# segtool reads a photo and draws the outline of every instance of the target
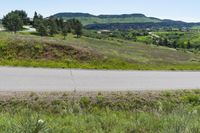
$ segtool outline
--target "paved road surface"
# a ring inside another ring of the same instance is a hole
[[[174,89],[195,89],[200,88],[200,72],[178,72],[146,71],[107,71],[85,70],[72,70],[72,71],[64,69],[53,69],[31,68],[20,68],[0,67],[0,91],[72,91],[75,89],[78,91],[120,91],[143,90],[151,90]]]

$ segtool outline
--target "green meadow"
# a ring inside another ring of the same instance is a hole
[[[73,68],[96,69],[113,69],[136,70],[200,70],[200,59],[198,54],[196,53],[185,50],[181,50],[159,46],[124,40],[110,37],[106,39],[98,39],[87,37],[76,38],[76,37],[70,33],[64,41],[63,37],[60,35],[56,35],[53,37],[41,37],[34,33],[28,33],[24,32],[15,34],[6,32],[0,32],[0,65],[5,66],[16,66],[39,67],[62,68]]]

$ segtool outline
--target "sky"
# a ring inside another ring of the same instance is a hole
[[[88,13],[96,15],[103,14],[122,14],[141,13],[147,16],[151,17],[155,17],[163,19],[167,19],[180,20],[188,22],[200,22],[200,0],[0,0],[0,17],[1,19],[4,15],[12,10],[25,10],[31,18],[36,11],[46,17],[56,13],[63,12],[79,12]]]

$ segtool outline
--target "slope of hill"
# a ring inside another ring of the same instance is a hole
[[[91,38],[83,37],[78,39],[71,35],[67,36],[67,40],[62,40],[63,37],[59,36],[53,37],[40,37],[33,35],[16,35],[8,33],[2,32],[0,34],[0,65],[21,66],[45,67],[68,68],[76,68],[99,69],[119,69],[142,70],[196,70],[200,70],[200,57],[192,53],[186,51],[182,51],[168,48],[142,44],[129,41],[126,41],[112,38],[108,40],[100,40]]]
[[[152,22],[156,23],[157,22],[161,22],[161,20],[156,18],[148,17],[142,14],[131,14],[113,15],[101,15],[97,16],[86,13],[59,13],[52,16],[50,17],[61,18],[62,18],[66,20],[70,19],[75,18],[81,21],[84,25],[93,24],[111,23],[139,23]]]

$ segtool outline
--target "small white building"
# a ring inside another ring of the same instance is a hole
[[[113,33],[109,30],[100,30],[96,32],[99,34],[111,34]]]

